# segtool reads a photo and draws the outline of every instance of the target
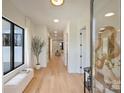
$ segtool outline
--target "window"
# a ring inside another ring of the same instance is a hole
[[[11,56],[10,51],[11,50],[10,43],[10,36],[11,30],[10,32],[11,24],[10,23],[4,20],[2,20],[2,31],[3,45],[3,49],[2,47],[3,53],[2,52],[3,58],[3,66],[4,70],[2,71],[6,72],[10,71],[12,69],[11,65],[10,54]]]
[[[2,50],[3,60],[3,73],[5,74],[11,71],[24,64],[24,29],[21,27],[8,20],[5,18],[3,18],[2,21],[2,34],[3,46],[2,44],[3,48],[2,46],[3,50],[2,48],[3,52]]]

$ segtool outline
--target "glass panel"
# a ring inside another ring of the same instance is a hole
[[[11,25],[10,27],[11,24],[8,22],[4,20],[2,20],[2,41],[3,39],[2,43],[3,41],[2,49],[3,51],[2,52],[3,66],[3,72],[5,73],[11,70],[12,66],[11,68],[10,54],[10,29]]]
[[[94,16],[93,23],[94,21],[93,32],[93,77],[94,75],[93,82],[93,93],[120,93],[120,63],[121,65],[120,56],[120,0],[94,0]]]
[[[16,67],[22,64],[23,62],[23,29],[19,28],[21,27],[14,26],[14,67]]]

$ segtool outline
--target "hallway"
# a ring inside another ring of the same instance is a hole
[[[53,57],[49,63],[48,64],[47,68],[42,69],[39,71],[34,71],[36,72],[33,79],[27,87],[24,92],[25,93],[83,93],[83,76],[78,74],[68,74],[65,66],[64,65],[64,61],[63,63],[62,57]]]

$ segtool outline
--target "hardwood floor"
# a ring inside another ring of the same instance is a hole
[[[53,59],[51,59],[51,60],[48,64],[47,68],[41,69],[36,71],[35,69],[35,73],[34,77],[30,83],[25,90],[24,93],[83,93],[84,89],[83,88],[83,76],[79,74],[71,74],[67,73],[66,67],[64,65],[63,61],[61,57],[53,57]]]

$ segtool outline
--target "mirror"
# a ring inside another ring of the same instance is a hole
[[[93,39],[93,77],[93,93],[120,93],[120,66],[121,62],[120,57],[120,20],[120,0],[94,0],[93,11],[93,24],[94,22],[93,29],[93,35],[92,33]]]

